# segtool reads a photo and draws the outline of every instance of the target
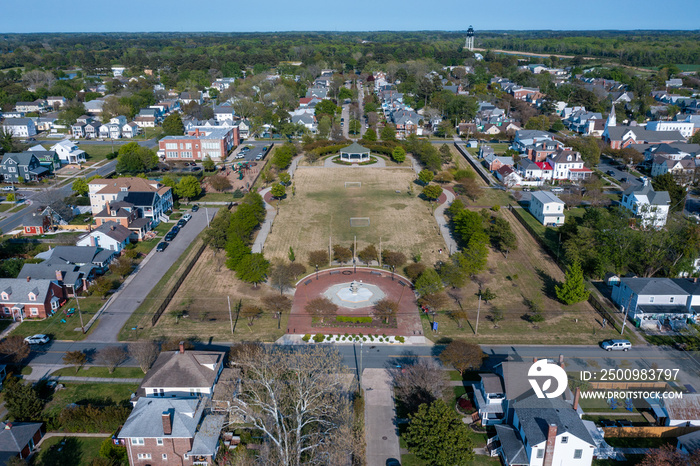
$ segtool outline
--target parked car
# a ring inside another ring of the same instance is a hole
[[[164,238],[164,241],[167,242],[173,241],[175,238],[176,234],[171,231],[166,234]]]
[[[16,191],[16,187],[14,186],[6,186],[1,188],[3,192],[4,191],[9,191],[13,192]]]
[[[176,236],[179,233],[180,229],[180,227],[176,225],[175,226],[174,225],[170,231],[170,232],[175,234]]]
[[[551,192],[554,193],[563,193],[564,191],[564,189],[560,187],[553,187],[552,189],[551,187]]]
[[[236,154],[234,158],[237,159],[243,159],[245,156],[245,152],[242,151],[237,154]]]
[[[607,351],[620,350],[624,351],[628,351],[631,347],[630,341],[626,340],[606,340],[601,343],[601,347]]]
[[[157,252],[161,252],[165,250],[168,246],[169,243],[164,241],[165,242],[161,242],[157,245],[156,250]]]
[[[29,336],[24,339],[25,342],[30,345],[41,344],[45,344],[49,342],[51,338],[47,335],[43,334],[34,334],[36,335]]]
[[[614,174],[616,173],[612,170],[608,170],[607,173],[607,175],[612,176],[616,175]]]
[[[187,221],[181,219],[177,222],[176,226],[180,228],[184,227],[186,225]]]
[[[192,215],[188,213],[186,213],[182,216],[181,220],[184,220],[185,222],[189,222],[190,219],[191,221]]]
[[[259,154],[255,157],[255,160],[259,160],[258,161],[262,159],[263,154],[261,153]]]
[[[197,212],[199,209],[199,207],[196,203],[195,205],[193,205],[191,210],[193,211],[191,212]]]

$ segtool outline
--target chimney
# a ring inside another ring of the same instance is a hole
[[[185,352],[185,343],[184,341],[180,341],[179,344],[179,350],[180,354],[184,354]]]
[[[550,424],[548,428],[547,438],[546,442],[544,458],[543,462],[543,466],[552,466],[557,432],[557,424]]]
[[[63,278],[62,273],[60,270],[56,270],[55,272],[56,278],[57,280],[62,281]]]
[[[31,278],[30,276],[27,276],[27,282],[30,282]]]
[[[111,209],[109,200],[106,204],[106,208],[108,216],[109,215],[111,215]]]
[[[172,433],[172,416],[169,410],[168,411],[164,411],[162,414],[162,421],[163,431],[164,435],[171,435]],[[556,428],[555,426],[555,430],[556,432]]]
[[[533,357],[533,363],[536,363],[538,359],[537,357]]]
[[[12,426],[12,423],[11,422],[7,422],[5,425],[5,430],[11,430]]]
[[[577,387],[575,391],[573,407],[574,410],[578,410],[580,395],[581,392],[580,387]]]

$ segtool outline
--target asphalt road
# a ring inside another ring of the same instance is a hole
[[[488,356],[482,369],[491,370],[499,363],[509,357],[515,360],[532,361],[534,357],[556,360],[563,354],[567,371],[614,369],[679,369],[678,385],[692,385],[695,390],[700,390],[700,353],[691,354],[666,347],[642,346],[635,346],[628,352],[607,352],[596,346],[551,346],[529,345],[482,345],[482,349]],[[444,346],[394,346],[365,344],[350,345],[342,344],[336,345],[346,366],[356,373],[361,368],[386,368],[404,365],[421,358],[437,358]],[[46,365],[61,364],[63,355],[67,351],[81,350],[92,354],[109,345],[125,343],[111,343],[91,341],[65,342],[56,341],[40,347],[34,347],[30,363]],[[230,344],[217,342],[205,341],[198,345],[197,349],[226,350]],[[128,361],[125,365],[137,365],[132,361]]]
[[[613,178],[621,185],[625,184],[637,187],[642,185],[642,182],[634,175],[628,172],[620,170],[618,166],[610,164],[610,160],[602,157],[598,167],[605,175]]]
[[[188,246],[207,225],[206,214],[212,219],[218,209],[214,208],[206,209],[202,208],[197,212],[192,214],[192,219],[182,228],[177,236],[163,252],[156,252],[154,248],[139,269],[113,298],[96,323],[96,327],[86,339],[85,342],[93,343],[100,342],[112,343],[117,342],[117,335],[132,314],[147,297],[151,290],[160,279],[179,258]]]
[[[4,233],[11,231],[23,225],[25,218],[30,217],[37,207],[36,203],[32,203],[35,205],[29,205],[18,212],[7,217],[0,222],[0,230]],[[44,192],[51,191],[51,200],[64,199],[72,194],[71,183],[54,190],[49,189],[37,191],[25,191],[21,189],[18,191],[27,195],[26,199],[32,201],[41,199]],[[113,172],[116,166],[117,160],[112,160],[96,170],[85,171],[82,175],[88,178],[96,174],[101,176],[105,176]]]

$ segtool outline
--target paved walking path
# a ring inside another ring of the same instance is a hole
[[[406,155],[407,160],[409,160],[415,173],[418,175],[422,169],[421,165],[419,163],[416,159],[416,158],[411,155]]]
[[[400,453],[398,431],[396,424],[396,414],[389,372],[384,369],[364,369],[362,379],[362,386],[364,390],[365,404],[365,425],[366,457],[368,466],[386,466],[391,458],[400,461]]]
[[[49,432],[44,434],[40,441],[35,446],[40,447],[45,440],[49,438],[56,437],[71,437],[94,438],[107,438],[111,436],[109,433],[77,433],[55,432]]]
[[[266,212],[265,218],[256,237],[252,247],[252,253],[262,253],[266,239],[271,230],[274,219],[276,216],[276,208],[264,201]],[[272,188],[266,188],[258,192],[264,198],[265,196]]]
[[[44,379],[48,379],[60,382],[73,382],[96,383],[120,383],[139,384],[143,378],[123,378],[101,377],[62,376],[51,376],[51,374],[58,370],[69,367],[76,367],[58,363],[60,364],[31,364],[32,369],[32,373],[28,375],[24,375],[22,378],[27,381],[35,382]]]
[[[339,164],[332,162],[336,155],[329,157],[324,160],[324,168],[342,167],[355,168],[386,168],[386,161],[381,157],[375,157],[377,161],[376,163],[367,165],[353,164],[352,166],[348,165]]]
[[[443,192],[446,196],[446,201],[437,207],[434,212],[434,216],[439,228],[447,246],[447,251],[449,255],[457,251],[458,247],[457,243],[453,237],[448,225],[448,222],[445,216],[445,211],[452,203],[455,199],[455,195],[450,190],[444,189]]]

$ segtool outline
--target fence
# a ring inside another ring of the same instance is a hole
[[[76,231],[90,231],[92,227],[92,225],[87,224],[89,225],[56,225],[57,230]]]
[[[168,306],[174,296],[194,266],[206,247],[206,243],[203,243],[195,253],[190,261],[186,266],[184,270],[164,299],[162,303],[157,308],[152,318],[152,326],[155,326],[160,317]]]
[[[455,141],[454,145],[460,153],[467,161],[487,185],[492,185],[493,181],[484,173],[484,169],[475,162],[469,153],[466,152],[465,149],[456,142]]]
[[[609,310],[598,298],[593,292],[590,292],[588,300],[589,304],[608,322],[619,332],[621,328],[611,312]]]
[[[659,438],[676,437],[700,430],[699,426],[682,427],[676,426],[643,426],[641,427],[604,427],[603,429],[605,438],[614,437]]]

